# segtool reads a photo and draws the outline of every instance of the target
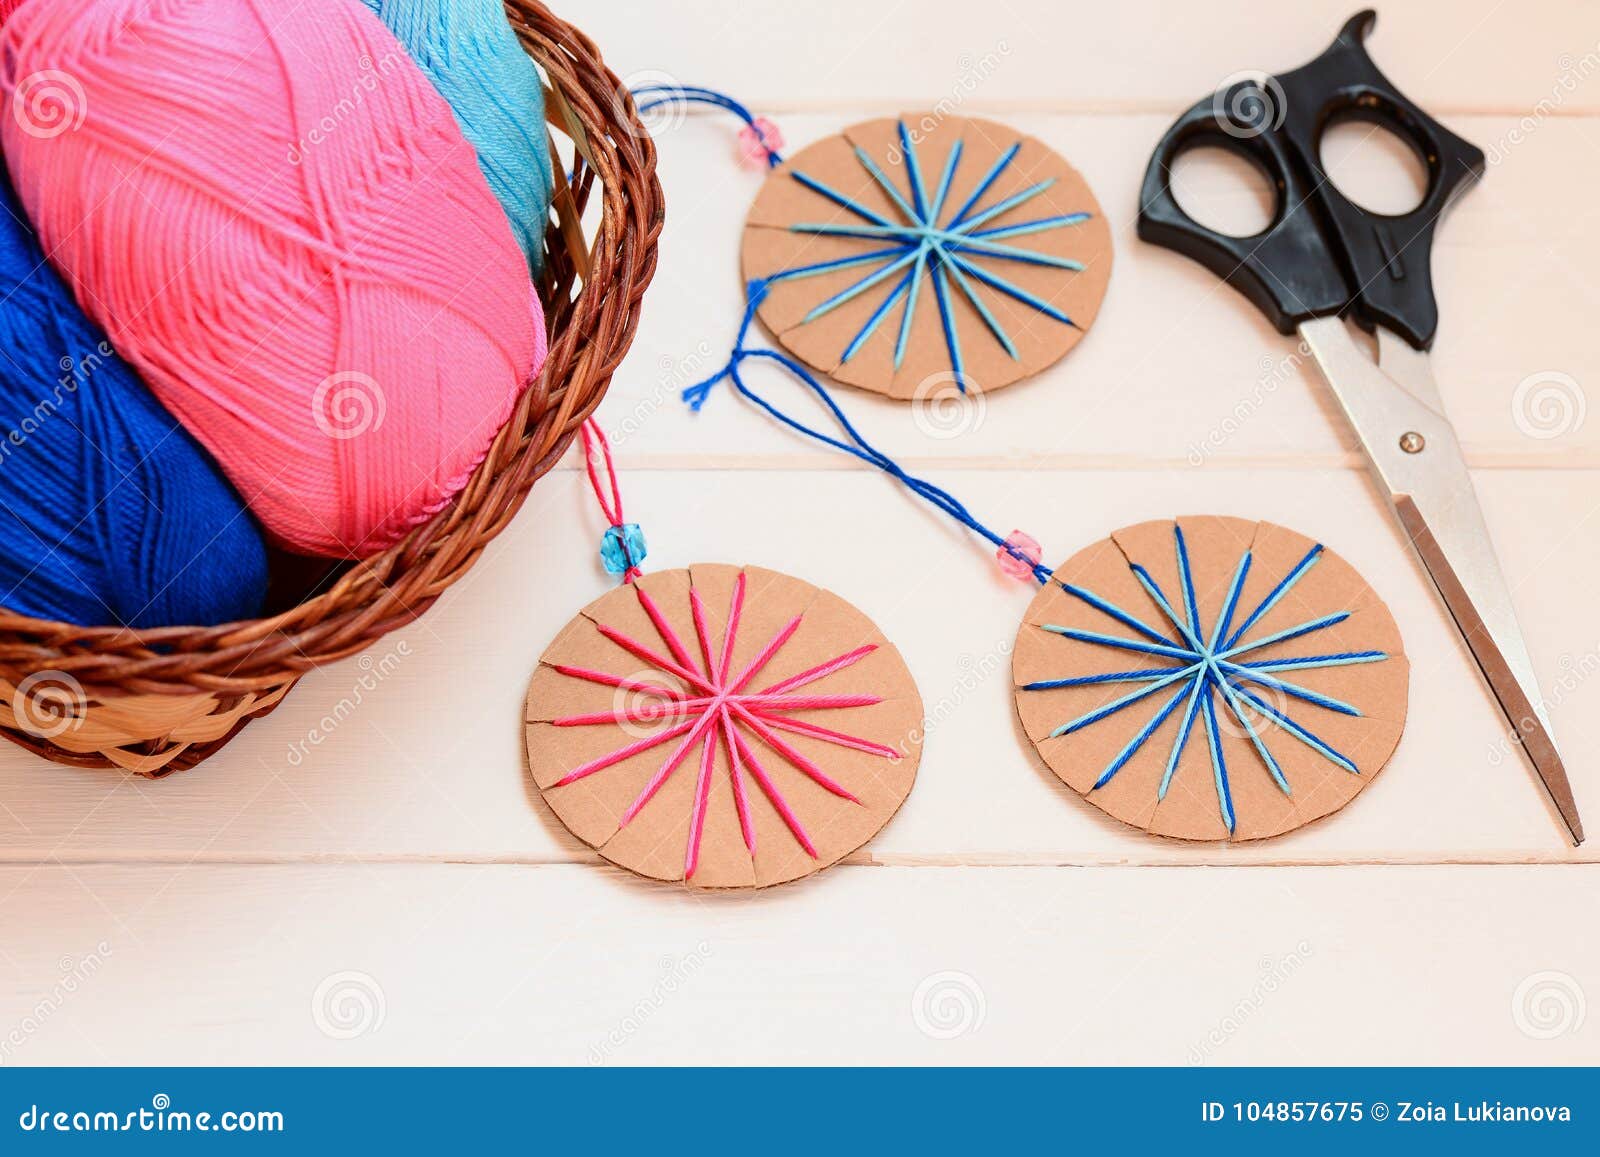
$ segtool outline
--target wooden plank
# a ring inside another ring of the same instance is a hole
[[[1281,841],[1230,849],[1168,843],[1127,831],[1071,795],[1028,752],[1013,721],[1008,651],[1031,592],[998,572],[988,551],[874,473],[631,471],[622,456],[629,513],[646,527],[656,568],[706,561],[748,561],[788,571],[837,592],[870,614],[904,653],[925,699],[931,727],[919,781],[903,811],[867,851],[888,862],[1218,862],[1574,858],[1562,841],[1453,629],[1360,471],[934,471],[1002,534],[1019,525],[1041,539],[1053,564],[1121,525],[1179,513],[1220,513],[1271,519],[1316,535],[1359,567],[1396,613],[1414,666],[1409,730],[1384,777],[1342,814]],[[53,766],[8,746],[0,755],[0,859],[15,861],[133,859],[427,858],[541,861],[587,858],[530,791],[522,753],[521,698],[537,657],[573,613],[607,587],[594,555],[601,525],[580,473],[560,471],[539,484],[526,510],[434,612],[353,660],[311,673],[284,704],[200,769],[159,783]],[[1588,587],[1600,564],[1593,472],[1487,471],[1479,479],[1581,801],[1592,812],[1600,806],[1600,611]]]
[[[801,1063],[1550,1064],[1600,1061],[1600,1029],[1576,1007],[1600,988],[1600,935],[1589,913],[1599,868],[1417,868],[1209,870],[838,868],[808,883],[735,900],[647,886],[606,868],[329,866],[0,868],[0,1044],[6,1064],[516,1063],[521,1064]]]
[[[1356,8],[1339,0],[1319,0],[1268,9],[1240,0],[1204,5],[1109,4],[1091,11],[1049,0],[1007,0],[978,9],[959,0],[863,5],[857,0],[820,0],[802,5],[755,5],[733,0],[668,0],[652,6],[649,20],[627,5],[568,3],[561,11],[601,45],[608,63],[629,84],[670,79],[721,88],[750,101],[799,108],[942,99],[972,105],[1126,110],[1187,107],[1239,70],[1286,71],[1320,54]],[[1444,9],[1424,4],[1386,6],[1370,43],[1374,58],[1414,101],[1436,112],[1489,110],[1523,115],[1544,100],[1560,111],[1600,109],[1595,23],[1583,0],[1547,0],[1510,6],[1493,0],[1463,0]]]
[[[1116,247],[1110,292],[1093,332],[1070,356],[1036,378],[966,406],[917,407],[842,388],[837,395],[870,439],[892,455],[915,461],[1066,467],[1354,462],[1356,449],[1311,360],[1240,297],[1194,263],[1135,239],[1139,182],[1168,117],[1019,114],[1008,119],[1058,149],[1085,173],[1112,222]],[[1599,257],[1591,189],[1600,120],[1554,118],[1525,133],[1510,117],[1455,117],[1452,126],[1499,157],[1482,183],[1460,199],[1439,234],[1433,268],[1443,319],[1433,358],[1446,405],[1474,466],[1600,466],[1600,397],[1600,352],[1588,338],[1598,300],[1590,272]],[[721,385],[698,416],[677,399],[683,387],[716,371],[726,359],[742,308],[737,259],[741,222],[762,178],[731,166],[735,121],[719,114],[693,118],[663,133],[660,156],[670,206],[658,280],[646,302],[639,336],[600,414],[635,466],[758,465],[775,461],[826,464],[832,454],[754,414]],[[1202,153],[1183,174],[1196,202],[1231,220],[1256,192],[1215,183],[1220,168]],[[1334,167],[1351,186],[1397,196],[1406,176],[1375,151],[1361,150]],[[854,107],[834,113],[780,117],[791,144],[801,145],[881,110]],[[810,421],[822,417],[803,389],[772,368],[750,368],[751,385]]]

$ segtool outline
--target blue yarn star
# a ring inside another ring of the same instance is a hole
[[[1158,657],[1174,664],[1168,667],[1035,682],[1024,685],[1026,691],[1114,683],[1143,683],[1142,687],[1054,729],[1051,739],[1079,731],[1169,687],[1177,690],[1104,770],[1093,787],[1105,786],[1181,705],[1185,709],[1157,794],[1164,800],[1197,717],[1203,721],[1223,820],[1231,834],[1236,826],[1228,770],[1221,743],[1216,699],[1238,719],[1277,786],[1288,796],[1292,789],[1257,726],[1245,717],[1246,706],[1338,767],[1353,774],[1361,774],[1354,762],[1304,727],[1257,696],[1248,684],[1258,685],[1344,715],[1361,716],[1357,707],[1281,679],[1275,673],[1384,661],[1387,655],[1379,650],[1242,661],[1246,653],[1326,629],[1348,619],[1350,611],[1339,611],[1243,644],[1239,640],[1313,567],[1324,548],[1316,544],[1235,630],[1232,625],[1253,555],[1247,550],[1241,557],[1217,623],[1208,634],[1202,628],[1183,530],[1173,527],[1184,606],[1181,617],[1144,566],[1129,563],[1134,575],[1173,626],[1178,637],[1171,638],[1088,590],[1063,582],[1061,588],[1144,637],[1129,639],[1050,624],[1041,629],[1081,642]]]
[[[809,323],[900,274],[892,289],[844,349],[841,362],[849,362],[900,301],[904,299],[894,357],[895,370],[901,367],[924,278],[932,283],[956,383],[963,394],[968,386],[964,357],[952,310],[951,285],[971,304],[1002,348],[1015,360],[1020,356],[1014,342],[977,292],[975,280],[1065,325],[1076,326],[1069,316],[1041,298],[975,262],[974,257],[1083,271],[1083,263],[1006,244],[1002,240],[1080,224],[1090,219],[1090,213],[1078,212],[997,227],[981,228],[990,221],[1033,199],[1056,183],[1051,177],[982,209],[978,205],[1022,149],[1019,140],[1000,157],[964,203],[939,224],[964,149],[960,139],[953,146],[936,190],[931,198],[924,182],[915,144],[902,120],[897,130],[909,177],[910,203],[863,148],[854,149],[858,161],[905,219],[897,222],[865,206],[796,168],[789,173],[796,181],[860,218],[865,224],[799,223],[788,226],[791,232],[885,242],[886,246],[862,254],[784,270],[766,279],[771,282],[803,278],[860,266],[879,266],[857,282],[818,304],[800,322]]]

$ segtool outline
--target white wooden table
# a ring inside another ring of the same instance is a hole
[[[1600,1062],[1600,1009],[1583,1021],[1585,993],[1600,1001],[1599,852],[1568,849],[1460,642],[1374,493],[1314,374],[1256,312],[1198,268],[1135,241],[1136,188],[1152,145],[1175,113],[1237,70],[1291,68],[1324,48],[1355,2],[1078,5],[1052,0],[807,0],[661,0],[649,5],[567,1],[564,13],[595,37],[620,75],[716,85],[777,120],[793,148],[867,116],[935,105],[1008,120],[1057,147],[1088,176],[1116,230],[1116,268],[1102,318],[1082,347],[1042,377],[999,394],[959,438],[930,438],[903,407],[845,393],[871,438],[1002,526],[1028,528],[1055,562],[1120,525],[1184,512],[1273,519],[1317,536],[1358,565],[1397,614],[1414,664],[1410,727],[1379,782],[1341,814],[1285,839],[1242,847],[1192,846],[1139,837],[1073,796],[1026,750],[1014,720],[1005,652],[1029,596],[988,555],[880,476],[789,436],[725,393],[691,417],[675,393],[720,357],[738,312],[737,227],[760,176],[730,166],[734,123],[696,114],[661,131],[669,221],[638,341],[601,412],[657,566],[752,561],[834,589],[872,615],[911,663],[934,724],[908,805],[865,851],[809,883],[736,899],[644,884],[608,867],[563,832],[526,780],[519,709],[536,657],[570,615],[607,587],[593,556],[601,527],[574,457],[537,487],[524,513],[434,612],[363,657],[310,675],[284,706],[201,769],[161,783],[55,767],[9,748],[0,753],[0,1063],[861,1062]],[[1440,0],[1385,5],[1372,52],[1402,89],[1491,154],[1491,169],[1444,225],[1435,262],[1443,317],[1435,364],[1511,579],[1581,804],[1600,827],[1600,411],[1599,344],[1600,10],[1579,0]],[[1573,408],[1552,435],[1515,408],[1518,384],[1538,374],[1564,374]]]

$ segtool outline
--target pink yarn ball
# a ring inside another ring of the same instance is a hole
[[[354,0],[50,0],[23,4],[0,32],[0,86],[6,159],[42,242],[84,307],[165,404],[209,449],[273,537],[292,550],[328,556],[365,555],[390,545],[449,502],[467,480],[546,356],[543,317],[521,252],[448,106],[380,21]]]

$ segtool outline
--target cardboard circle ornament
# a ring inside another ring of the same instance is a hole
[[[764,287],[756,306],[760,320],[791,355],[834,380],[899,399],[924,399],[932,394],[992,391],[1037,373],[1062,357],[1081,339],[1095,319],[1111,273],[1112,247],[1110,228],[1084,178],[1047,145],[996,122],[929,112],[864,122],[814,144],[773,169],[747,216],[742,249],[743,279]]]
[[[613,863],[648,878],[722,889],[764,887],[808,876],[861,847],[887,823],[911,791],[920,757],[923,704],[902,657],[867,617],[840,597],[775,571],[715,564],[644,574],[638,527],[623,523],[613,477],[610,539],[626,544],[612,569],[628,580],[579,612],[544,653],[529,686],[525,716],[529,770],[545,801],[567,829]],[[594,432],[585,427],[592,479],[605,507],[604,487],[594,474]]]
[[[1396,624],[1384,603],[1348,563],[1312,540],[1274,524],[1219,517],[1198,517],[1129,526],[1058,566],[1033,600],[1019,632],[1013,659],[1016,711],[1042,759],[1062,781],[1113,817],[1154,834],[1192,840],[1254,840],[1279,835],[1343,808],[1377,775],[1396,748],[1406,718],[1409,666]]]

